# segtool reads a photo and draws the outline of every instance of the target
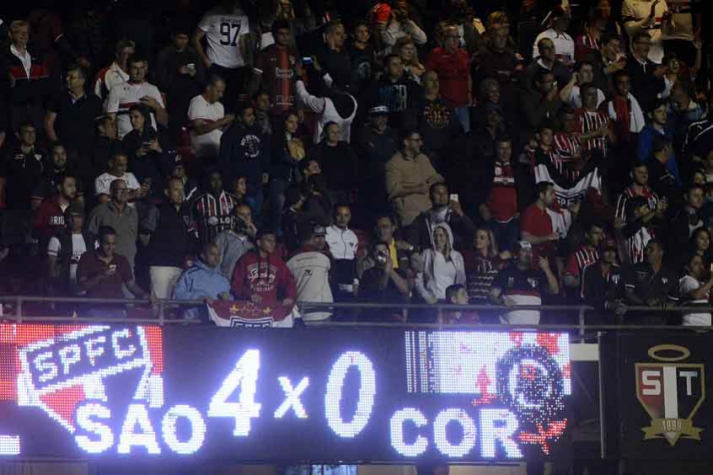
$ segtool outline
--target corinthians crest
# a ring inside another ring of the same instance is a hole
[[[644,440],[664,438],[673,447],[681,438],[700,441],[703,429],[694,427],[693,418],[705,399],[705,377],[703,364],[681,363],[689,358],[691,352],[685,347],[664,344],[649,348],[648,355],[659,362],[635,363],[637,398],[651,418],[651,425],[643,428]]]

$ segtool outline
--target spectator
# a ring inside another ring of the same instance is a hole
[[[201,59],[209,75],[218,75],[224,78],[227,84],[226,97],[233,98],[226,103],[227,112],[232,112],[236,104],[235,99],[240,91],[244,88],[249,70],[248,65],[252,64],[253,49],[251,43],[253,36],[253,28],[248,16],[242,8],[242,0],[221,0],[220,4],[214,8],[206,12],[200,21],[193,37],[193,45]],[[205,37],[207,48],[203,46],[202,42]]]
[[[444,311],[439,314],[439,319],[438,323],[445,324],[476,324],[481,322],[478,312],[471,310],[455,310],[453,311]],[[446,290],[446,303],[454,305],[469,305],[469,296],[466,287],[462,284],[455,284],[450,286]]]
[[[384,242],[388,247],[388,254],[391,260],[392,267],[398,271],[403,278],[410,278],[409,274],[411,262],[411,258],[415,256],[415,248],[411,245],[396,236],[397,229],[395,219],[392,214],[385,213],[377,216],[375,223],[375,228],[374,232],[375,242]],[[367,256],[357,263],[357,276],[361,278],[366,271],[376,265],[376,263],[371,256]]]
[[[93,87],[94,94],[104,101],[113,87],[128,82],[130,77],[128,59],[135,54],[135,42],[125,39],[118,41],[115,50],[115,60],[111,65],[99,71],[97,74]]]
[[[542,296],[544,292],[554,295],[559,293],[559,284],[551,269],[547,259],[541,256],[538,260],[538,269],[532,267],[533,252],[532,245],[526,241],[519,241],[514,248],[514,261],[512,265],[500,271],[495,278],[490,289],[489,299],[492,304],[511,307],[524,306],[538,306],[542,304]],[[540,310],[511,310],[499,316],[502,324],[540,324]]]
[[[271,137],[274,131],[273,118],[270,114],[270,109],[271,107],[269,95],[266,91],[261,91],[255,96],[254,100],[256,119],[256,126],[260,129],[261,133],[267,137]]]
[[[333,268],[332,277],[332,283],[333,293],[337,301],[351,300],[359,292],[359,280],[356,273],[357,255],[359,251],[359,241],[355,232],[349,228],[352,217],[351,208],[347,203],[338,203],[334,205],[333,218],[334,224],[326,228],[326,242],[328,251],[331,255]]]
[[[188,117],[192,152],[197,158],[209,162],[214,160],[218,157],[222,137],[225,129],[231,125],[235,117],[233,114],[225,114],[224,107],[221,101],[224,95],[226,87],[225,81],[218,76],[211,76],[203,92],[191,99],[188,108]]]
[[[223,187],[223,179],[221,173],[216,170],[212,170],[207,174],[204,189],[206,192],[196,198],[193,204],[193,214],[197,227],[198,234],[201,244],[205,244],[214,241],[218,234],[226,230],[230,229],[233,209],[237,204],[237,198],[233,195],[225,191]]]
[[[165,192],[167,200],[159,205],[149,209],[147,216],[143,218],[140,224],[140,237],[147,247],[147,252],[152,294],[156,299],[169,299],[173,288],[181,274],[184,264],[196,252],[197,242],[190,207],[185,201],[184,189],[182,180],[178,178],[171,178],[167,180]]]
[[[572,108],[577,109],[583,106],[582,102],[581,89],[584,85],[590,85],[595,89],[596,95],[596,103],[595,108],[598,108],[606,100],[606,96],[604,92],[593,84],[594,78],[594,67],[592,63],[584,61],[578,63],[578,66],[567,85],[560,90],[560,99]]]
[[[648,114],[650,122],[641,132],[638,139],[638,149],[637,153],[640,161],[648,161],[652,156],[653,139],[657,136],[662,136],[672,141],[673,137],[672,131],[667,128],[668,114],[668,106],[666,101],[660,100],[654,104],[653,108]],[[666,163],[667,168],[675,177],[678,184],[681,183],[679,172],[679,168],[674,153]]]
[[[648,186],[649,180],[649,174],[647,165],[642,163],[636,163],[631,170],[630,174],[632,181],[631,185],[620,194],[617,199],[615,215],[615,227],[622,228],[627,221],[626,210],[626,204],[629,199],[638,196],[643,197],[646,201],[648,209],[645,220],[647,222],[651,222],[655,217],[659,222],[664,218],[667,207],[666,201],[660,201],[658,195]]]
[[[453,284],[466,284],[465,266],[462,254],[453,249],[453,235],[447,223],[439,223],[433,227],[433,244],[428,248],[423,250],[421,254],[422,268],[416,275],[415,286],[421,298],[429,305],[446,299],[446,289]]]
[[[171,132],[172,141],[177,143],[181,136],[181,129],[187,125],[186,116],[190,121],[190,104],[192,99],[199,94],[206,80],[206,74],[203,62],[195,49],[190,46],[190,31],[184,23],[177,23],[171,27],[171,43],[161,50],[158,55],[156,70],[156,77],[159,88],[166,93],[167,100],[166,109],[168,115],[171,119],[168,125]]]
[[[220,149],[219,160],[225,179],[231,181],[240,176],[246,177],[247,183],[247,194],[246,201],[259,217],[261,213],[263,200],[263,186],[267,184],[269,178],[270,148],[267,138],[263,136],[255,125],[255,109],[250,103],[241,103],[236,110],[236,119],[223,135],[220,141]]]
[[[690,86],[686,83],[677,83],[673,85],[670,102],[667,113],[667,127],[673,134],[675,150],[678,156],[684,157],[683,153],[684,149],[686,135],[691,125],[700,121],[704,115],[704,111],[702,107],[691,98]]]
[[[324,29],[324,42],[313,61],[321,66],[325,74],[329,74],[333,81],[335,87],[342,91],[348,91],[351,85],[352,77],[352,68],[351,59],[349,54],[345,47],[346,34],[344,24],[338,20],[332,20],[327,23]],[[298,72],[298,78],[302,75]]]
[[[168,173],[167,166],[167,155],[165,151],[168,139],[163,128],[156,129],[150,123],[151,118],[149,109],[142,105],[134,105],[129,109],[129,113],[132,129],[122,140],[123,148],[130,157],[130,167],[137,180],[141,183],[143,191],[148,195],[160,199],[164,188],[163,177]]]
[[[181,274],[173,288],[173,300],[203,300],[209,305],[215,300],[231,300],[230,289],[230,281],[219,272],[220,250],[217,244],[213,243],[203,244],[200,257],[190,268]],[[189,320],[207,322],[209,318],[205,304],[197,307],[190,307],[184,311],[183,318]]]
[[[492,284],[498,272],[504,268],[511,256],[510,251],[499,252],[497,240],[492,230],[486,227],[479,227],[473,235],[472,244],[472,249],[463,252],[468,286],[468,293],[470,302],[476,305],[486,305]]]
[[[299,118],[297,112],[289,111],[283,115],[282,127],[273,135],[270,154],[271,159],[269,176],[270,176],[269,196],[271,215],[271,223],[278,234],[282,232],[281,218],[285,202],[285,193],[291,184],[296,183],[298,179],[298,165],[306,156],[304,143],[297,135],[299,127]]]
[[[427,36],[424,32],[409,16],[408,6],[406,0],[395,0],[390,17],[384,29],[380,31],[381,35],[381,43],[384,47],[385,53],[398,52],[393,48],[401,38],[410,38],[416,45],[425,45],[427,41]]]
[[[372,250],[368,259],[371,264],[363,273],[360,280],[359,295],[360,300],[371,303],[387,303],[392,304],[407,303],[410,291],[409,281],[403,268],[395,267],[389,251],[390,246],[387,242],[379,241],[372,246]],[[398,311],[391,309],[374,309],[364,313],[361,319],[373,321],[382,321],[402,318]]]
[[[41,181],[32,194],[32,204],[33,208],[43,200],[57,195],[57,188],[66,175],[71,175],[76,177],[74,167],[70,165],[67,155],[67,151],[61,143],[56,142],[51,145],[51,154],[50,161],[43,166],[43,176]],[[82,196],[79,179],[75,180],[76,196],[81,198]]]
[[[533,62],[529,64],[523,73],[520,82],[521,88],[527,90],[532,89],[535,80],[539,73],[543,71],[548,71],[553,74],[558,89],[563,89],[571,79],[571,73],[570,68],[561,61],[556,54],[557,50],[553,41],[549,38],[542,38],[537,44],[539,54]]]
[[[353,25],[353,32],[351,40],[348,46],[348,51],[351,59],[353,75],[351,93],[357,96],[363,93],[368,84],[372,81],[375,67],[375,46],[371,36],[371,32],[367,23],[363,21],[356,21]]]
[[[299,61],[294,50],[290,46],[291,36],[289,20],[276,20],[270,28],[275,42],[269,46],[261,50],[257,56],[251,82],[251,91],[255,92],[261,89],[267,93],[271,107],[270,114],[274,117],[280,116],[295,106],[295,67]]]
[[[539,49],[539,41],[545,38],[552,40],[556,53],[557,59],[567,66],[573,65],[575,60],[575,42],[567,32],[570,22],[570,16],[564,9],[555,7],[550,13],[550,28],[539,34],[536,38],[533,47],[533,59],[538,57]]]
[[[485,47],[476,64],[478,75],[483,78],[493,78],[497,80],[505,95],[514,92],[513,80],[518,70],[522,68],[518,55],[514,50],[509,47],[508,42],[509,37],[508,30],[504,28],[496,28],[488,31],[485,43]]]
[[[122,152],[121,143],[117,138],[118,133],[116,123],[114,119],[108,115],[103,115],[95,118],[95,127],[96,131],[92,145],[91,158],[91,166],[86,170],[80,170],[83,174],[85,180],[89,180],[90,188],[93,186],[94,178],[99,175],[108,171],[110,159],[117,154]]]
[[[176,158],[168,178],[177,178],[183,183],[184,191],[184,198],[186,203],[188,203],[191,208],[195,200],[198,196],[198,186],[196,182],[193,178],[189,177],[186,171],[186,167],[181,156],[176,154]]]
[[[711,249],[711,232],[703,227],[695,230],[692,234],[689,245],[690,254],[696,254],[702,258],[705,269],[710,269],[710,264],[713,263],[713,249]]]
[[[138,213],[135,208],[128,205],[128,198],[129,192],[126,182],[122,179],[115,179],[110,186],[110,198],[107,202],[96,207],[91,213],[87,229],[91,234],[98,236],[101,227],[111,227],[114,231],[115,239],[113,240],[116,252],[125,258],[133,270],[137,250],[136,243],[138,236]]]
[[[392,4],[392,0],[380,1],[377,0],[370,10],[367,16],[368,24],[375,32],[374,39],[377,46],[377,50],[381,50],[383,48],[382,41],[382,36],[387,26],[391,19],[393,10],[391,4]]]
[[[311,151],[311,156],[320,163],[320,167],[326,179],[328,199],[333,202],[347,202],[354,197],[354,193],[358,187],[359,168],[358,157],[348,143],[340,140],[340,126],[335,122],[330,122],[325,125],[323,133],[324,139]]]
[[[111,185],[115,180],[120,179],[124,182],[128,190],[128,200],[133,201],[138,198],[144,197],[148,191],[145,187],[142,187],[133,173],[127,172],[128,166],[128,157],[126,153],[122,151],[117,151],[110,159],[108,163],[108,171],[98,176],[94,181],[95,195],[100,203],[106,203],[109,199]]]
[[[324,126],[332,121],[340,125],[340,140],[350,143],[351,125],[357,113],[358,103],[352,95],[340,89],[323,87],[322,98],[308,92],[303,81],[299,79],[296,86],[298,99],[306,108],[317,114],[317,120],[312,143],[319,143],[323,138]],[[314,60],[313,67],[318,73],[323,74],[323,70],[318,62]],[[304,77],[304,72],[301,65],[297,65],[298,77]]]
[[[480,217],[493,232],[495,241],[503,251],[510,251],[518,239],[519,229],[519,211],[517,177],[511,160],[513,148],[512,140],[507,135],[499,135],[496,139],[496,156],[494,162],[486,161],[484,165],[484,171],[481,182],[482,186],[477,187],[485,198],[484,202],[479,207]]]
[[[679,281],[676,274],[663,265],[664,250],[662,242],[656,239],[651,239],[645,247],[645,260],[632,266],[624,274],[625,297],[627,305],[649,307],[653,309],[660,309],[667,308],[678,301],[678,293]],[[666,323],[666,313],[652,311],[635,313],[630,311],[626,314],[628,324],[649,325],[662,325]]]
[[[696,254],[692,254],[689,258],[684,268],[686,273],[679,281],[679,290],[683,306],[690,307],[695,307],[697,306],[706,307],[710,306],[710,292],[713,287],[713,275],[704,266],[703,258]],[[682,318],[684,326],[711,326],[711,312],[686,312]],[[705,277],[708,277],[708,281],[704,283]]]
[[[251,208],[246,204],[238,204],[233,210],[233,219],[230,229],[222,232],[218,235],[215,241],[219,248],[221,257],[219,271],[227,278],[232,278],[236,263],[241,257],[254,248],[252,241],[257,236],[257,229],[253,221]]]
[[[419,133],[408,129],[403,135],[401,150],[396,153],[386,165],[385,170],[385,181],[386,191],[393,210],[397,216],[402,227],[409,226],[419,214],[429,209],[428,190],[432,184],[443,181],[443,177],[437,173],[426,156],[421,153],[422,140]]]
[[[0,87],[8,99],[7,110],[10,120],[10,124],[13,129],[19,129],[18,125],[29,122],[38,130],[42,125],[45,115],[45,103],[50,97],[52,90],[52,84],[49,67],[45,61],[28,50],[30,31],[29,25],[26,21],[16,20],[9,25],[9,45],[5,45],[0,61]]]
[[[367,210],[374,212],[384,211],[382,204],[387,201],[384,181],[386,164],[398,150],[398,140],[396,132],[389,124],[389,112],[387,106],[375,106],[369,110],[368,121],[365,127],[358,132],[356,144],[356,151],[364,165],[360,169],[360,190],[366,203]]]
[[[549,119],[551,121],[556,118],[562,105],[559,94],[554,75],[550,71],[542,70],[536,74],[534,81],[534,89],[521,91],[521,111],[523,115],[525,129],[525,133],[533,133],[545,121]]]
[[[580,61],[591,54],[597,54],[600,50],[600,42],[606,33],[608,25],[608,19],[605,15],[604,10],[600,8],[590,8],[588,17],[588,21],[584,28],[584,32],[575,38],[575,59]]]
[[[619,317],[626,311],[623,302],[623,272],[617,261],[617,245],[614,239],[604,239],[601,244],[600,251],[601,259],[583,268],[582,276],[581,294],[584,304],[593,307],[596,312],[585,314],[585,323],[590,324],[606,324],[619,323],[614,317]]]
[[[384,106],[388,109],[390,125],[397,129],[402,128],[404,121],[405,111],[422,99],[422,88],[416,83],[405,75],[404,71],[403,62],[400,56],[392,54],[385,58],[385,71],[382,77],[378,80],[367,94],[364,103],[369,105],[369,107]]]
[[[94,250],[87,250],[80,258],[77,269],[77,279],[80,286],[85,292],[84,297],[102,299],[124,299],[123,291],[124,287],[138,298],[146,299],[150,296],[136,284],[130,261],[118,252],[120,246],[118,233],[110,226],[101,226],[94,232],[98,237],[98,248]],[[117,318],[127,316],[123,306],[116,304],[88,304],[92,306],[87,309],[87,316],[97,318]]]
[[[651,216],[657,216],[649,210],[647,200],[639,195],[626,200],[626,215],[627,219],[626,224],[622,231],[628,256],[628,261],[635,264],[642,262],[645,258],[645,251],[647,244],[657,235],[653,226],[656,223],[651,221]]]
[[[709,91],[708,95],[707,108],[706,112],[701,120],[690,125],[686,135],[684,149],[687,155],[692,162],[703,162],[708,155],[709,151],[713,150],[713,91]]]
[[[88,164],[91,157],[91,149],[93,142],[94,120],[102,114],[102,107],[100,99],[92,94],[87,94],[85,89],[86,73],[82,67],[77,65],[69,65],[65,76],[66,90],[50,103],[45,118],[45,134],[51,142],[61,141],[74,161],[80,158],[79,162],[84,165]]]
[[[129,109],[131,105],[139,103],[151,109],[151,125],[155,128],[158,124],[167,125],[168,118],[160,92],[153,84],[146,82],[148,62],[144,57],[134,53],[128,61],[129,73],[129,80],[125,83],[114,86],[110,91],[104,107],[106,113],[116,120],[119,140],[131,131],[131,125],[129,117]]]
[[[622,38],[617,34],[607,33],[600,39],[600,50],[587,55],[583,60],[593,64],[593,77],[592,81],[598,89],[608,93],[614,89],[614,83],[613,78],[614,74],[624,69],[627,61],[626,56],[621,53],[622,47]]]
[[[430,70],[423,75],[422,80],[424,91],[423,100],[416,103],[406,114],[405,126],[419,131],[424,141],[424,152],[436,163],[444,161],[448,148],[452,146],[454,141],[458,140],[462,132],[462,127],[453,108],[440,94],[439,77],[436,71]]]
[[[393,51],[400,56],[404,65],[404,70],[407,76],[418,84],[422,84],[422,77],[426,70],[424,66],[419,60],[418,53],[414,41],[409,37],[403,37],[398,40],[394,46]]]
[[[584,235],[584,242],[568,256],[564,277],[564,285],[573,290],[575,295],[580,295],[582,288],[582,276],[585,268],[599,261],[600,257],[599,252],[600,245],[605,237],[603,223],[592,221],[586,224]]]
[[[84,211],[81,205],[73,203],[64,210],[63,219],[65,226],[57,231],[49,240],[46,250],[48,257],[48,269],[51,282],[50,291],[52,295],[65,296],[73,296],[81,293],[77,278],[77,270],[79,262],[83,254],[94,249],[94,239],[83,229],[84,219]]]
[[[473,104],[472,85],[468,52],[459,47],[459,35],[456,27],[448,27],[445,32],[445,46],[434,49],[425,62],[426,69],[433,70],[438,74],[440,89],[440,94],[454,109],[463,129],[466,133],[470,131],[470,112],[469,107]]]
[[[554,256],[560,238],[565,238],[572,221],[572,215],[576,215],[578,208],[557,211],[553,209],[556,199],[554,184],[550,182],[539,182],[537,186],[537,200],[523,211],[520,226],[522,240],[531,243],[533,257],[539,258],[544,255],[550,262],[555,262]]]
[[[621,15],[624,27],[632,42],[632,51],[636,52],[637,46],[637,35],[644,34],[650,38],[648,39],[649,47],[641,58],[647,58],[653,62],[659,64],[661,63],[664,55],[662,36],[662,31],[670,27],[672,14],[671,16],[666,0],[662,0],[650,2],[643,2],[632,0],[623,0]]]
[[[683,195],[684,200],[683,205],[667,223],[667,228],[665,234],[665,243],[668,256],[674,256],[682,250],[686,249],[689,244],[694,232],[699,228],[703,228],[704,224],[701,211],[704,199],[704,191],[702,187],[697,185],[692,185],[687,189]]]
[[[331,268],[331,260],[327,250],[325,241],[326,231],[324,227],[320,226],[313,227],[305,226],[300,232],[302,247],[295,252],[289,259],[286,264],[295,280],[297,301],[311,303],[333,303],[333,296],[329,280]],[[316,309],[307,307],[301,311],[303,320],[308,322],[325,321],[331,319],[332,313],[322,308]]]
[[[475,226],[470,218],[465,215],[456,195],[450,195],[447,185],[441,182],[432,184],[429,189],[430,209],[420,214],[406,230],[406,240],[418,250],[423,251],[433,246],[433,231],[436,225],[443,223],[448,224],[453,235],[453,248],[458,249],[463,249],[466,242],[475,230]]]
[[[295,304],[297,293],[295,281],[292,274],[280,257],[275,254],[276,236],[273,231],[263,229],[258,232],[256,239],[257,246],[255,250],[247,253],[238,260],[232,278],[231,285],[232,293],[236,299],[250,300],[265,306],[280,305],[287,309],[291,309]]]
[[[616,138],[611,127],[611,121],[608,115],[599,109],[600,102],[599,98],[600,91],[591,83],[583,83],[580,89],[582,106],[575,111],[575,131],[580,137],[583,152],[592,152],[596,150],[601,151],[602,156],[606,158],[608,141],[613,142]]]
[[[0,165],[0,203],[4,203],[6,209],[3,215],[4,220],[2,228],[6,245],[26,243],[30,237],[31,201],[32,192],[41,182],[45,164],[47,160],[46,152],[36,146],[37,137],[35,126],[28,122],[20,125],[19,130],[19,144],[7,148]]]
[[[636,34],[632,37],[632,53],[627,62],[626,69],[629,73],[631,77],[632,92],[645,112],[652,111],[659,94],[663,93],[665,89],[665,82],[663,78],[665,70],[660,63],[662,58],[654,62],[648,57],[652,45],[650,33],[643,31]]]
[[[667,162],[672,158],[673,152],[672,142],[666,137],[662,135],[656,135],[653,140],[652,145],[652,158],[647,161],[649,176],[649,180],[652,189],[656,192],[659,197],[668,201],[668,203],[674,207],[680,202],[680,193],[678,187],[678,181],[675,176],[671,173]]]
[[[632,148],[636,141],[637,134],[644,128],[645,124],[644,114],[640,105],[636,98],[631,93],[631,88],[632,76],[625,70],[621,70],[614,74],[614,90],[610,99],[606,104],[607,111],[614,124],[614,129],[617,141],[624,151]]]
[[[56,184],[56,194],[44,200],[35,214],[33,220],[33,226],[36,237],[38,237],[40,245],[40,249],[46,249],[50,238],[59,231],[65,228],[65,222],[64,218],[65,212],[73,202],[76,196],[76,178],[71,175],[66,175]]]

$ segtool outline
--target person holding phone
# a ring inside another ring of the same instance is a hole
[[[164,149],[162,145],[166,140],[151,123],[149,109],[142,105],[134,105],[129,110],[132,131],[124,137],[122,144],[129,157],[129,166],[141,185],[139,193],[140,197],[149,196],[153,193],[157,197],[163,190],[162,182],[164,174],[162,168],[168,168],[163,165],[164,159]],[[151,185],[155,185],[153,191]]]
[[[120,299],[124,298],[123,289],[124,285],[134,296],[143,299],[149,298],[149,294],[139,287],[136,283],[131,266],[127,258],[119,254],[115,253],[117,237],[117,233],[113,228],[106,226],[99,227],[98,237],[99,247],[94,251],[85,252],[81,257],[77,269],[77,280],[80,286],[85,292],[85,298]],[[126,316],[125,308],[121,305],[111,304],[89,304],[85,311],[87,316],[101,318],[113,318]]]

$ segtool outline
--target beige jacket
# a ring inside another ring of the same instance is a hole
[[[385,165],[386,190],[393,210],[397,217],[401,228],[410,225],[420,213],[430,209],[431,205],[427,189],[434,183],[444,182],[444,178],[436,172],[427,156],[421,153],[412,159],[405,157],[399,150]],[[417,185],[425,185],[423,192],[417,193],[407,192],[405,188]]]

